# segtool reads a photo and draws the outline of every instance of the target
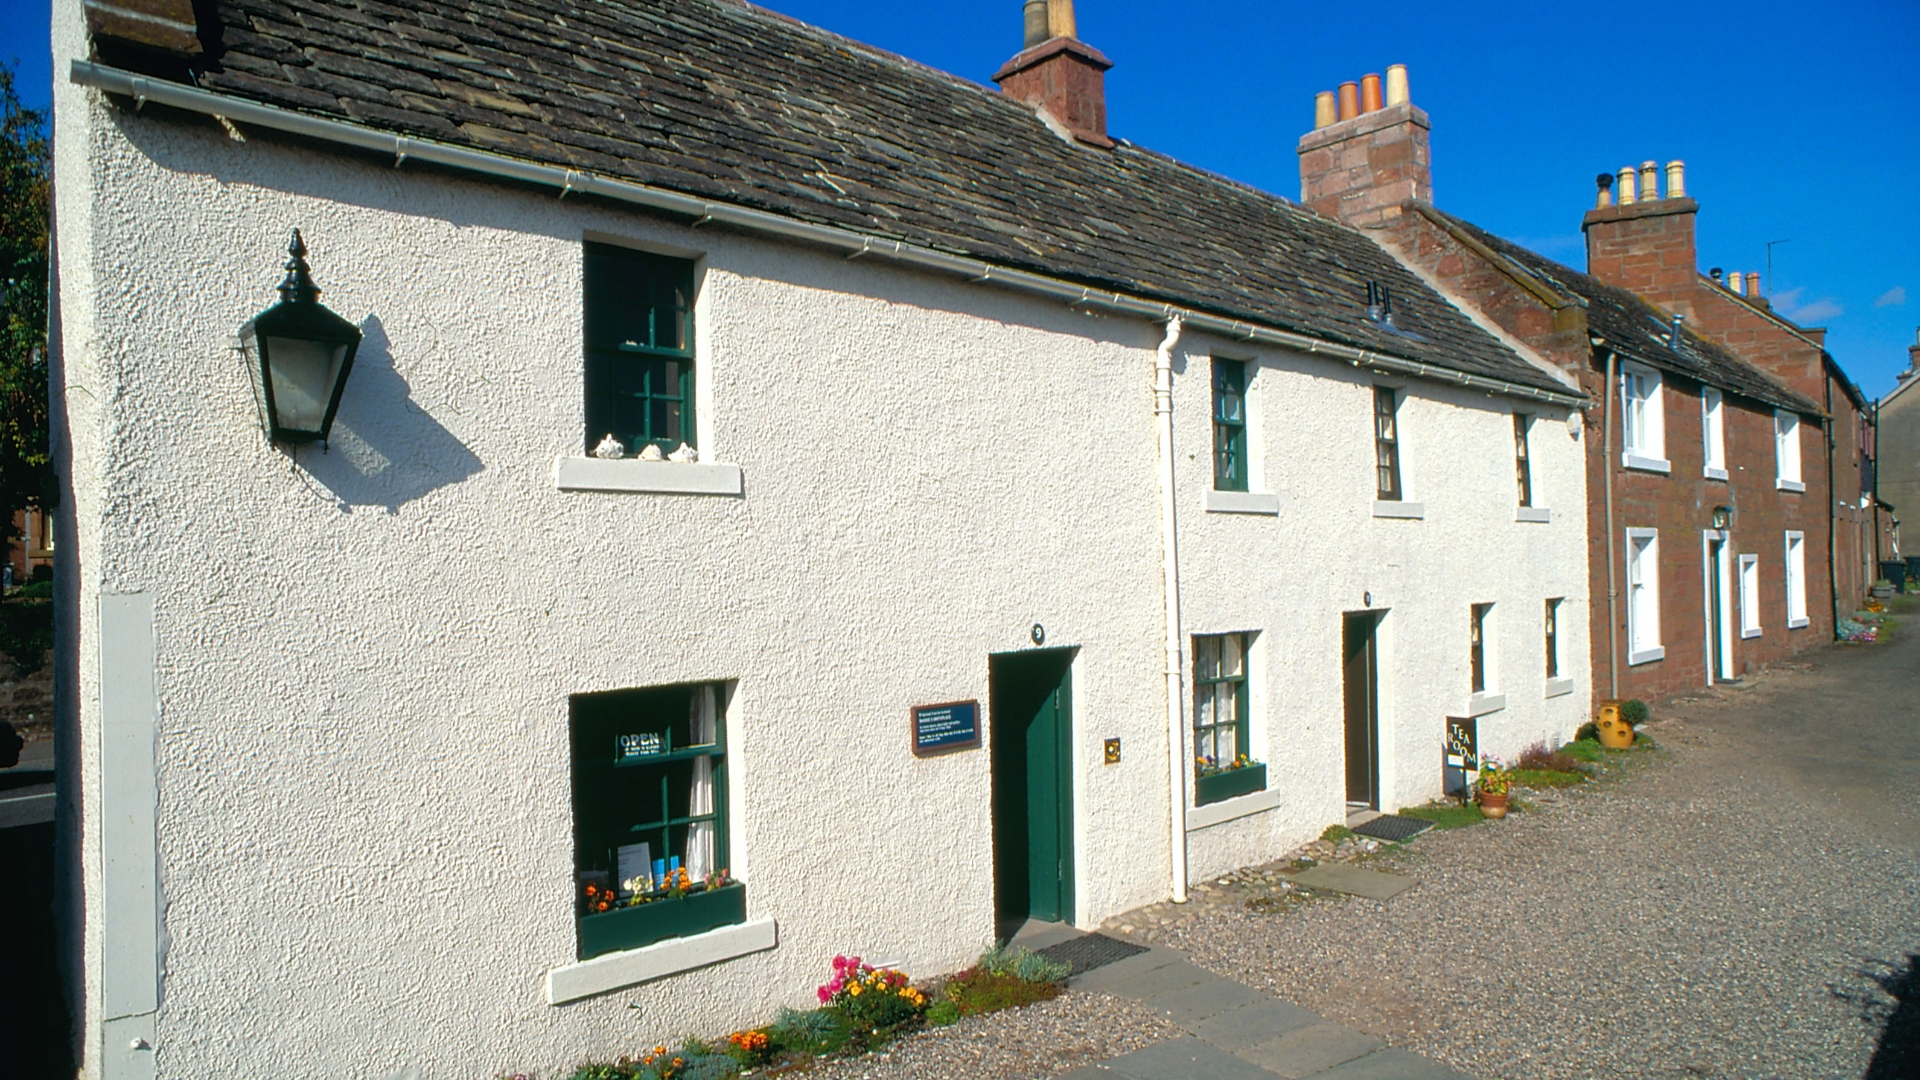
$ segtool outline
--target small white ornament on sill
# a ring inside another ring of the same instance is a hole
[[[685,463],[697,460],[697,451],[683,441],[678,448],[668,456],[668,461]]]
[[[639,459],[645,461],[659,461],[664,460],[664,456],[657,444],[649,443],[638,454]]]
[[[625,457],[627,452],[625,445],[609,433],[597,445],[593,452],[595,457],[603,459],[617,459]]]

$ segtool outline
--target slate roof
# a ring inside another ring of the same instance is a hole
[[[1563,296],[1581,303],[1587,308],[1589,329],[1630,359],[1775,407],[1818,416],[1826,415],[1818,404],[1790,389],[1728,349],[1682,325],[1677,341],[1673,338],[1671,317],[1630,291],[1612,286],[1490,233],[1462,219],[1425,206],[1423,211],[1445,219],[1508,261],[1510,266]]]
[[[202,22],[209,60],[199,84],[215,92],[389,131],[605,175],[923,246],[1522,385],[1569,394],[1569,387],[1473,323],[1367,237],[1282,199],[1126,143],[1108,151],[1069,143],[1049,131],[1029,108],[989,89],[735,0],[412,0],[216,0],[221,29]],[[1369,280],[1392,290],[1396,325],[1421,337],[1398,336],[1365,316]],[[1014,8],[1007,7],[1010,41],[1018,30]]]

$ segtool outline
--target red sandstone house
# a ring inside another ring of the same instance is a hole
[[[1590,274],[1580,273],[1442,212],[1433,205],[1428,116],[1409,100],[1405,69],[1390,68],[1384,96],[1377,75],[1319,96],[1315,129],[1299,141],[1303,201],[1319,213],[1361,228],[1481,319],[1576,377],[1595,403],[1573,436],[1586,442],[1595,697],[1658,697],[1738,677],[1753,668],[1832,640],[1839,563],[1830,559],[1842,515],[1832,492],[1859,511],[1863,453],[1859,394],[1818,347],[1817,332],[1801,329],[1698,275],[1692,241],[1696,202],[1686,197],[1680,163],[1670,166],[1669,198],[1604,205],[1586,216]],[[1655,290],[1668,280],[1702,281],[1715,295],[1682,309],[1678,289]],[[1847,530],[1846,589],[1865,588],[1856,532]],[[1765,337],[1772,351],[1752,350],[1767,370],[1743,358],[1743,332]],[[1838,452],[1829,452],[1828,432],[1840,432]],[[1844,404],[1841,424],[1830,426],[1830,415]],[[1790,363],[1806,368],[1796,385]]]

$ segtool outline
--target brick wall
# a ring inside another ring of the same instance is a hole
[[[1302,185],[1301,202],[1325,217],[1357,225],[1373,224],[1399,216],[1406,201],[1432,202],[1430,122],[1426,113],[1410,103],[1400,103],[1304,134],[1298,145]]]

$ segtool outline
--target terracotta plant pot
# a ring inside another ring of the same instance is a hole
[[[1596,724],[1599,740],[1604,747],[1612,749],[1628,749],[1635,743],[1634,727],[1619,717],[1617,707],[1611,716],[1607,716],[1603,706],[1603,715]]]
[[[1505,793],[1494,794],[1481,791],[1478,795],[1478,802],[1484,816],[1490,818],[1502,818],[1507,814],[1509,807],[1509,794]]]

